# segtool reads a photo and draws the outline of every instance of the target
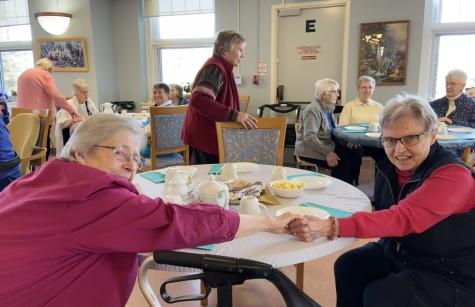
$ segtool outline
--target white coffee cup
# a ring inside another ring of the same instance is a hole
[[[287,180],[287,174],[285,168],[281,166],[277,166],[275,167],[274,168],[271,177],[271,181],[280,180]]]
[[[224,164],[222,169],[220,179],[227,181],[228,180],[233,180],[237,178],[237,171],[235,166],[231,163],[227,163],[225,164]]]
[[[244,196],[240,201],[240,209],[239,211],[244,214],[256,215],[267,214],[267,207],[260,203],[256,197],[251,195],[252,196]]]
[[[178,172],[177,172],[172,180],[170,180],[168,184],[166,184],[168,188],[167,190],[168,194],[174,195],[185,196],[188,192],[188,188],[186,180],[187,177],[181,176],[182,175]]]
[[[380,124],[377,122],[372,122],[369,127],[369,131],[372,132],[379,132],[380,130]]]

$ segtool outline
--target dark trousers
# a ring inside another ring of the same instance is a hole
[[[389,259],[385,254],[383,244],[372,242],[358,248],[347,252],[338,258],[334,266],[335,279],[337,296],[337,307],[381,307],[433,307],[452,306],[456,307],[467,306],[475,306],[475,297],[473,285],[469,288],[446,277],[446,276],[424,268],[405,267]]]
[[[316,164],[319,167],[327,168],[331,170],[331,176],[346,182],[353,185],[353,181],[355,174],[354,168],[357,163],[357,156],[353,154],[351,150],[345,146],[335,143],[335,152],[340,159],[335,167],[331,167],[327,164],[326,160],[321,160],[300,156],[298,157],[305,161]]]
[[[219,163],[219,157],[194,148],[193,149],[194,155],[196,164],[214,164]]]
[[[349,150],[354,157],[350,160],[355,164],[351,165],[351,169],[353,180],[357,185],[359,181],[360,170],[363,156],[369,156],[374,159],[376,163],[386,156],[384,149],[380,148],[373,147],[367,146],[362,146],[355,148]]]

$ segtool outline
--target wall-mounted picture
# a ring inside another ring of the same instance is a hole
[[[85,38],[54,38],[50,39],[36,39],[36,51],[37,59],[42,58],[49,58],[55,63],[55,71],[63,72],[70,71],[88,71],[88,64],[86,44]]]
[[[406,82],[408,47],[409,23],[408,19],[403,21],[396,21],[369,23],[361,23],[360,36],[359,65],[358,71],[358,75],[369,75],[376,79],[377,85],[404,85]]]

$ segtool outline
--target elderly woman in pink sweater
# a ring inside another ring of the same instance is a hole
[[[198,203],[186,206],[179,206],[139,194],[131,182],[139,163],[139,150],[143,142],[143,133],[134,121],[112,114],[98,114],[90,117],[80,124],[60,154],[60,159],[54,159],[45,164],[38,170],[14,182],[0,194],[0,306],[125,306],[134,284],[138,268],[137,253],[158,250],[170,250],[231,240],[236,237],[263,231],[286,233],[288,223],[295,218],[290,215],[279,217],[242,215],[210,204]]]
[[[17,84],[17,104],[19,108],[34,109],[49,109],[55,116],[56,112],[56,106],[63,108],[67,111],[74,117],[81,117],[80,116],[73,107],[69,105],[57,88],[54,80],[51,74],[54,69],[54,63],[50,60],[46,58],[42,58],[36,62],[36,67],[26,70],[19,76]]]

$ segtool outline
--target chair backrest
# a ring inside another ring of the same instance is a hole
[[[239,96],[240,106],[240,111],[246,113],[247,113],[249,105],[250,100],[250,96]]]
[[[269,116],[265,117],[288,117],[289,123],[293,123],[298,122],[299,117],[301,108],[301,106],[297,104],[282,102],[274,104],[267,104],[261,105],[258,109],[258,116],[263,117],[267,108],[269,111]]]
[[[286,134],[287,118],[284,117],[280,118],[262,118],[258,120],[258,124],[256,129],[244,129],[240,124],[233,122],[216,122],[219,156],[220,163],[231,162],[251,162],[263,164],[278,165],[283,165],[283,157],[285,134]]]
[[[18,154],[21,160],[21,170],[22,174],[26,174],[29,167],[30,158],[32,154],[36,141],[37,141],[40,128],[40,120],[38,115],[30,113],[23,113],[25,114],[20,114],[12,118],[7,127],[9,129],[11,141],[14,149]]]
[[[35,145],[42,148],[46,148],[48,139],[49,128],[53,121],[53,116],[51,111],[47,109],[37,109],[33,110],[29,109],[12,107],[12,119],[17,115],[27,113],[33,113],[39,116],[40,122],[40,129],[37,140]]]
[[[157,166],[156,156],[160,154],[184,152],[185,164],[188,164],[189,158],[189,149],[183,142],[181,135],[186,113],[188,106],[169,107],[150,107],[151,129],[151,157],[152,167],[154,170]]]

